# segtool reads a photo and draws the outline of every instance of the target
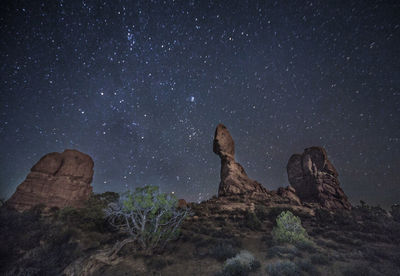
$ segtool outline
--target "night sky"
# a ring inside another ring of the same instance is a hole
[[[14,1],[1,1],[0,32],[1,62],[0,103],[0,196],[7,199],[25,178],[31,167],[46,153],[72,148],[89,154],[95,161],[94,192],[113,191],[119,192],[145,185],[159,185],[164,192],[174,191],[178,197],[193,201],[205,200],[218,192],[220,160],[212,151],[212,142],[215,128],[219,122],[228,127],[236,143],[236,157],[251,177],[270,189],[288,185],[286,166],[289,156],[313,145],[325,147],[332,162],[339,172],[342,188],[354,204],[362,199],[371,204],[387,206],[400,200],[400,1],[392,1],[103,1]]]

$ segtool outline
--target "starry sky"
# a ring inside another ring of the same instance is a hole
[[[211,150],[215,127],[221,122],[228,127],[236,143],[236,157],[251,177],[270,189],[288,185],[286,166],[289,156],[313,145],[325,147],[332,162],[339,172],[342,187],[354,204],[363,198],[367,203],[388,206],[400,199],[400,1],[171,1],[60,1],[1,1],[0,39],[0,196],[7,199],[25,178],[31,167],[46,153],[72,148],[89,154],[95,161],[93,186],[95,192],[112,191],[120,192],[144,185],[159,185],[164,192],[174,191],[177,196],[192,201],[205,200],[218,192],[220,160]]]

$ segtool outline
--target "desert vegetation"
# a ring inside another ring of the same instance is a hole
[[[3,206],[0,210],[0,232],[8,238],[0,240],[0,272],[7,275],[57,275],[79,269],[87,265],[93,268],[87,275],[113,275],[135,271],[135,275],[221,275],[353,275],[359,271],[366,275],[396,275],[400,265],[400,255],[399,242],[400,224],[392,213],[381,208],[363,203],[348,211],[332,211],[317,208],[313,217],[289,206],[268,206],[258,202],[254,209],[227,209],[215,198],[201,204],[189,204],[187,208],[178,208],[176,199],[170,195],[160,193],[156,187],[144,187],[122,195],[114,193],[93,194],[82,208],[47,208],[39,206],[21,213]],[[245,201],[238,200],[233,203],[227,202],[227,207],[244,205]],[[126,221],[127,216],[136,220],[137,226],[144,224],[144,228],[135,228],[133,220]]]
[[[273,228],[272,233],[273,241],[276,243],[290,243],[294,244],[300,242],[304,243],[308,241],[308,236],[306,230],[302,227],[300,218],[294,215],[289,211],[283,211],[276,219],[276,227]]]
[[[119,231],[129,234],[129,238],[125,240],[124,244],[131,242],[136,242],[146,254],[150,254],[156,249],[160,249],[164,248],[167,242],[178,237],[180,228],[183,221],[190,213],[189,208],[177,208],[177,200],[173,195],[160,192],[158,187],[154,186],[147,186],[136,189],[134,192],[125,192],[119,201],[109,203],[107,207],[104,211],[108,222]]]

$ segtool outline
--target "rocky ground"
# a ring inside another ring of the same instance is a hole
[[[53,210],[42,215],[39,207],[21,214],[5,207],[1,208],[1,232],[6,239],[0,240],[0,272],[5,275],[215,275],[222,270],[224,261],[244,249],[252,253],[260,263],[260,267],[248,275],[397,275],[400,268],[400,222],[395,220],[399,218],[378,207],[370,207],[365,204],[355,207],[351,211],[343,210],[332,212],[325,209],[314,209],[310,207],[288,205],[284,203],[264,204],[260,201],[247,199],[243,200],[239,197],[223,198],[214,198],[200,204],[189,204],[194,214],[184,222],[180,237],[176,240],[169,243],[165,249],[152,255],[143,255],[135,249],[135,244],[128,244],[113,258],[106,253],[118,242],[125,237],[111,229],[101,217],[101,208],[117,196],[113,193],[94,196],[90,199],[86,208],[78,210],[72,209]],[[275,224],[275,218],[283,210],[290,210],[300,218],[313,243],[292,245],[288,244],[278,245],[272,242],[271,231]],[[268,274],[267,270],[277,266],[278,274]]]

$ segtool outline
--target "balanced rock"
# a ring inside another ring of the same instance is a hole
[[[18,186],[16,191],[7,202],[7,204],[19,211],[27,210],[38,204],[42,204],[48,207],[64,207],[69,206],[78,208],[83,206],[84,202],[88,199],[92,191],[92,187],[90,184],[92,180],[94,163],[91,157],[76,150],[67,150],[62,153],[50,153],[42,157],[32,168],[26,179]]]
[[[243,194],[250,194],[265,193],[267,190],[259,183],[249,178],[241,165],[234,160],[235,148],[234,141],[227,128],[223,125],[219,124],[216,129],[213,144],[213,152],[217,154],[221,159],[221,170],[220,174],[221,180],[219,187],[218,194],[219,197]]]
[[[326,150],[321,147],[311,147],[306,149],[305,149],[303,154],[295,154],[291,156],[288,162],[287,167],[288,178],[291,185],[295,189],[296,193],[303,202],[316,202],[329,209],[350,209],[351,205],[340,186],[338,178],[338,174],[332,163],[328,160]]]

